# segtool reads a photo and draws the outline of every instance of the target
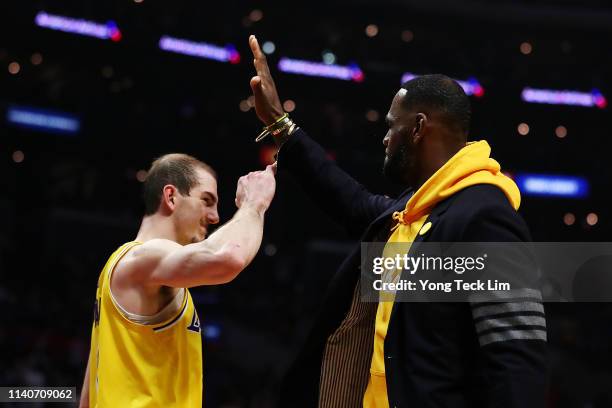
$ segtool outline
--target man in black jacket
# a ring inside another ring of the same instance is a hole
[[[510,302],[412,303],[408,302],[368,303],[360,300],[360,245],[356,245],[333,278],[314,326],[281,389],[280,407],[448,407],[457,408],[488,407],[543,407],[546,369],[546,332],[544,310],[539,297]],[[362,242],[530,242],[529,230],[517,212],[521,197],[515,185],[500,172],[499,165],[490,157],[487,142],[466,143],[470,117],[469,99],[455,82],[442,75],[420,77],[403,85],[395,97],[386,118],[389,130],[383,141],[385,148],[384,175],[408,188],[396,199],[372,194],[329,160],[322,148],[293,123],[283,111],[267,63],[255,37],[249,39],[257,75],[251,79],[257,115],[267,127],[262,134],[272,133],[279,147],[278,170],[289,171],[318,204]]]

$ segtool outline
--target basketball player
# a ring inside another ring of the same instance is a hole
[[[211,167],[190,156],[182,154],[168,154],[154,161],[144,183],[145,215],[135,240],[124,244],[111,255],[103,269],[98,280],[90,354],[80,402],[80,407],[202,407],[202,373],[201,324],[188,288],[203,285],[214,285],[230,282],[251,262],[260,247],[265,213],[275,193],[275,180],[272,166],[239,178],[235,201],[238,209],[233,218],[205,240],[209,224],[218,224],[216,175]]]

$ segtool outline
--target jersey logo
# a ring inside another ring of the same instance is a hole
[[[93,315],[94,324],[95,326],[99,326],[100,317],[101,299],[97,298],[95,303],[94,306],[94,317]]]
[[[196,311],[194,309],[194,312],[191,323],[186,329],[194,332],[199,333],[201,332],[201,327],[199,318]]]

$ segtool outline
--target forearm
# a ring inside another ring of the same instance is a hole
[[[288,170],[297,180],[301,186],[316,203],[335,220],[342,224],[350,232],[360,234],[365,227],[392,204],[393,200],[384,196],[370,193],[367,189],[339,167],[334,161],[330,160],[322,147],[300,129],[292,134],[282,146],[278,155],[278,170]]]
[[[237,211],[232,219],[218,229],[208,238],[204,241],[207,246],[214,251],[219,251],[223,248],[231,247],[231,250],[242,260],[245,267],[250,263],[257,253],[262,241],[264,222],[264,216],[265,210],[256,208],[245,204]]]
[[[304,131],[295,128],[296,124],[284,117],[284,111],[265,57],[255,36],[249,36],[249,44],[254,58],[253,63],[258,74],[249,81],[255,98],[255,109],[259,118],[266,127],[266,131],[276,137],[277,144],[281,145],[277,159],[278,169],[287,169],[295,176],[306,191],[331,217],[342,225],[354,236],[359,236],[374,219],[392,205],[394,201],[381,195],[374,195],[336,165],[319,145],[308,137]],[[283,133],[291,134],[288,138]]]

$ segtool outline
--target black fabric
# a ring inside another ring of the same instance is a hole
[[[497,407],[518,408],[543,407],[546,371],[546,342],[536,340],[511,340],[480,346],[469,303],[395,303],[385,342],[385,364],[390,407],[447,407],[460,408]],[[362,242],[386,241],[391,214],[404,208],[412,192],[407,190],[397,200],[372,194],[326,157],[325,151],[301,130],[297,130],[281,149],[278,158],[278,171],[289,171],[318,205]],[[510,204],[501,190],[491,185],[477,185],[462,190],[435,207],[428,218],[433,227],[417,240],[436,242],[514,242],[531,240],[527,226]],[[359,277],[360,247],[359,242],[341,265],[333,278],[314,325],[299,355],[289,371],[281,389],[279,407],[316,407],[322,357],[327,338],[341,323],[350,305],[355,285]]]
[[[389,402],[391,407],[451,407],[455,408],[490,407],[545,407],[546,343],[540,340],[508,340],[480,346],[470,303],[403,303],[395,302],[385,342],[385,364]],[[491,185],[476,185],[459,192],[435,208],[428,219],[433,225],[426,235],[416,237],[415,242],[531,242],[530,234],[524,221],[511,206],[501,190]],[[509,265],[516,259],[506,259],[498,262]]]

